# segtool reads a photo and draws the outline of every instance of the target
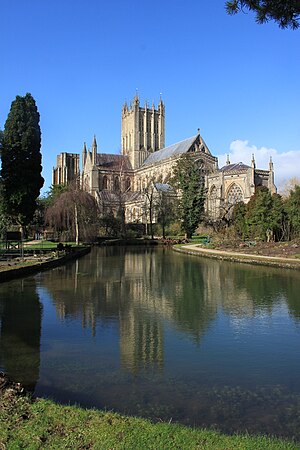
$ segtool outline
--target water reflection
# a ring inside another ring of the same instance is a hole
[[[76,262],[48,273],[43,282],[52,296],[58,316],[61,320],[80,319],[83,328],[90,328],[95,336],[98,323],[108,323],[112,320],[118,320],[120,344],[120,360],[122,366],[135,372],[142,368],[151,366],[162,369],[164,362],[164,329],[169,324],[200,345],[202,337],[214,322],[221,311],[230,318],[235,328],[243,326],[242,319],[271,316],[278,307],[289,308],[290,313],[297,322],[300,316],[300,301],[298,301],[299,275],[296,271],[281,271],[277,269],[238,264],[223,263],[187,256],[180,256],[165,249],[115,248],[97,249],[85,258]]]
[[[8,291],[5,284],[0,285],[0,322],[1,326],[0,343],[0,365],[11,379],[22,383],[28,390],[33,391],[39,378],[40,354],[41,321],[42,313],[42,308],[36,290],[36,285],[34,279],[30,278],[25,280],[20,280],[10,283],[10,287]]]
[[[22,316],[36,335],[36,351],[38,356],[41,313],[40,301],[43,305],[42,348],[39,380],[35,391],[38,396],[45,395],[66,403],[72,402],[165,420],[173,419],[193,425],[212,426],[228,432],[240,431],[267,432],[300,439],[300,387],[299,383],[300,369],[300,300],[299,296],[300,276],[299,272],[208,260],[179,254],[164,249],[118,248],[95,249],[82,259],[36,276],[37,290],[33,279],[9,283],[1,286],[1,365],[7,368],[25,352],[12,348],[16,339],[7,333],[7,329],[17,336],[24,334]],[[29,366],[34,366],[32,355],[29,351]],[[38,378],[38,370],[33,375],[33,385]],[[11,373],[18,370],[20,363],[11,368]],[[21,337],[25,344],[28,336]],[[13,351],[18,356],[10,358]],[[32,317],[25,317],[29,310]]]

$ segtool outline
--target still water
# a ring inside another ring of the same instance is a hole
[[[216,428],[226,432],[245,431],[252,433],[269,433],[300,439],[300,273],[296,271],[237,264],[178,254],[167,249],[126,247],[120,248],[96,248],[88,255],[63,267],[0,285],[0,369],[35,392],[37,396],[49,397],[63,403],[76,403],[88,407],[98,407],[146,417]]]

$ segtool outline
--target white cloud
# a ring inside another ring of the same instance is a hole
[[[295,177],[300,178],[300,150],[296,150],[279,153],[276,149],[264,147],[259,148],[254,145],[250,145],[248,140],[236,140],[231,142],[229,152],[218,156],[219,160],[219,167],[222,167],[226,162],[227,154],[229,154],[230,163],[244,162],[243,163],[250,165],[253,153],[254,155],[257,168],[261,169],[268,170],[270,157],[271,155],[274,164],[275,182],[279,191],[288,179]]]

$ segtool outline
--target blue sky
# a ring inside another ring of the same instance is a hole
[[[269,157],[273,156],[277,184],[282,184],[288,178],[300,175],[300,81],[300,31],[281,30],[276,24],[256,25],[252,14],[227,15],[224,8],[225,0],[145,1],[54,0],[50,2],[37,0],[0,0],[1,17],[0,126],[2,130],[10,107],[16,95],[25,95],[28,91],[34,96],[41,116],[44,192],[51,186],[52,167],[56,164],[56,155],[62,152],[81,152],[84,140],[91,147],[93,135],[97,137],[98,151],[117,154],[120,150],[121,107],[125,100],[130,101],[137,89],[142,103],[146,100],[157,104],[161,93],[166,106],[166,146],[196,134],[198,127],[212,153],[220,158],[220,166],[224,163],[226,153],[230,154],[231,161],[249,163],[253,152],[259,168],[267,168]]]

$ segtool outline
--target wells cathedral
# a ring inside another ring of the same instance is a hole
[[[115,211],[120,204],[124,205],[126,222],[146,222],[145,211],[145,193],[151,184],[158,190],[168,189],[168,182],[171,177],[177,161],[184,155],[188,154],[201,169],[202,177],[205,181],[207,194],[205,207],[207,215],[213,220],[217,220],[232,204],[242,201],[246,204],[254,193],[257,186],[266,186],[272,194],[276,192],[276,187],[274,183],[274,172],[271,158],[268,170],[257,169],[253,155],[249,166],[243,162],[231,163],[228,158],[225,166],[219,169],[217,157],[213,156],[199,132],[193,136],[165,148],[165,106],[161,98],[156,109],[154,103],[151,108],[147,103],[142,107],[137,94],[130,104],[125,103],[122,108],[121,147],[121,154],[98,153],[96,138],[94,137],[91,150],[84,144],[82,152],[81,171],[80,167],[80,155],[73,153],[62,153],[57,156],[57,167],[53,169],[53,185],[70,183],[72,180],[79,179],[82,188],[94,196],[99,204],[103,213],[110,211]]]

